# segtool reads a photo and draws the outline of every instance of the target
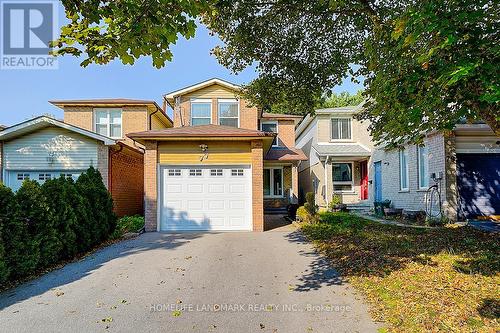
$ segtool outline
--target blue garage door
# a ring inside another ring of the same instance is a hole
[[[500,154],[457,154],[457,183],[459,195],[458,211],[459,219],[473,219],[479,216],[500,215]]]

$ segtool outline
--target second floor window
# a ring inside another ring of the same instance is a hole
[[[278,123],[275,121],[269,121],[265,122],[262,122],[261,125],[261,131],[265,132],[269,132],[276,133],[276,137],[275,137],[273,142],[272,145],[273,146],[275,147],[279,145],[278,142],[278,135],[277,137],[278,131]]]
[[[102,109],[95,111],[95,132],[102,135],[112,138],[122,138],[122,113],[121,109]]]
[[[239,105],[237,100],[233,99],[223,100],[225,99],[219,99],[218,104],[218,113],[219,125],[222,125],[234,127],[239,127]]]
[[[331,139],[334,140],[351,140],[351,119],[349,118],[332,118],[331,121]]]
[[[196,99],[191,101],[191,125],[193,126],[202,125],[206,125],[211,124],[211,100]]]

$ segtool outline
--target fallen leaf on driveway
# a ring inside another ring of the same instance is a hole
[[[186,256],[185,259],[187,260],[192,259],[192,256]]]
[[[261,323],[260,324],[260,328],[263,329],[265,328],[265,325]]]
[[[172,315],[173,317],[177,317],[181,316],[182,312],[181,314],[181,311],[177,310],[173,311],[172,310]]]
[[[123,299],[121,301],[122,305],[123,304],[127,303],[127,300]]]
[[[101,318],[101,322],[106,323],[112,322],[113,321],[112,317],[107,317],[102,319]]]
[[[64,292],[59,290],[60,291],[56,291],[55,295],[58,297],[64,295]]]

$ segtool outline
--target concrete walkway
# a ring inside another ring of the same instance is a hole
[[[299,232],[285,226],[281,231],[258,233],[198,233],[170,234],[150,233],[108,247],[82,260],[0,295],[0,332],[285,332],[375,332],[378,326],[370,319],[365,305],[348,284],[344,283],[324,258],[317,254]]]

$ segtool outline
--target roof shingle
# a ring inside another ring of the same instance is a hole
[[[153,130],[128,134],[127,136],[131,138],[156,138],[187,137],[271,137],[275,135],[274,133],[260,131],[219,125],[199,125],[197,126],[189,126],[179,127],[157,130]]]
[[[308,159],[302,150],[297,148],[281,147],[274,147],[269,150],[264,159],[266,160],[281,161],[304,161]]]

